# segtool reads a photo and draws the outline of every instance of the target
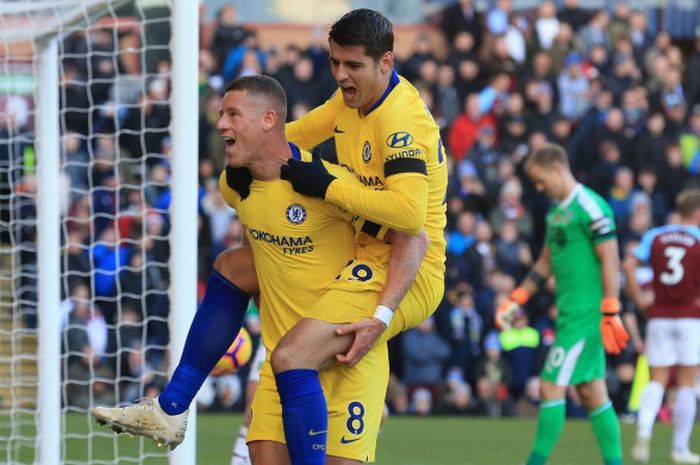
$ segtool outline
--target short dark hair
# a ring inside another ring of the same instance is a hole
[[[365,46],[365,53],[377,61],[387,52],[393,52],[394,35],[392,23],[379,12],[369,9],[355,9],[345,14],[330,27],[329,40],[341,46]]]
[[[559,145],[551,143],[545,143],[534,151],[527,159],[525,165],[528,169],[534,165],[549,168],[555,163],[559,163],[568,168],[569,166],[569,162],[567,154],[563,147]]]
[[[686,218],[691,216],[696,210],[700,209],[700,188],[690,188],[679,193],[676,198],[676,205],[681,216]]]
[[[282,121],[286,120],[287,102],[286,94],[278,81],[271,77],[262,75],[251,75],[237,78],[226,86],[224,93],[231,91],[244,91],[254,95],[259,95],[267,97],[276,105]]]

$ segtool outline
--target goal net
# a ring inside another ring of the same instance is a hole
[[[172,3],[160,0],[125,1],[87,0],[5,0],[0,3],[0,463],[15,464],[41,463],[90,464],[167,463],[167,452],[142,439],[124,438],[96,425],[88,413],[91,406],[129,403],[142,396],[158,394],[167,379],[170,337],[168,318],[171,308],[170,240],[173,223],[171,104],[173,81],[171,66]],[[42,402],[42,389],[57,400],[56,412],[60,412],[59,447],[45,442],[53,437],[40,418],[49,414]],[[58,82],[51,83],[41,71],[42,52],[51,43],[55,44]],[[58,207],[57,224],[47,224],[41,215],[42,203]],[[58,113],[47,113],[40,101],[58,99]],[[60,347],[39,350],[55,334],[59,334]],[[61,371],[55,382],[41,378],[58,364]],[[48,173],[51,148],[58,153],[55,173]],[[56,277],[45,265],[58,257],[61,269]],[[39,127],[58,121],[57,138]],[[57,238],[55,251],[47,239],[55,232]],[[51,302],[51,288],[56,288],[54,306]]]

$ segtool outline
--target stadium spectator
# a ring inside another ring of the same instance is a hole
[[[496,417],[502,416],[506,401],[509,395],[508,388],[511,378],[511,372],[507,363],[501,356],[501,346],[498,334],[492,332],[487,335],[484,340],[484,352],[485,356],[479,363],[476,369],[476,387],[477,395],[482,411],[489,416]]]
[[[64,351],[66,358],[67,381],[64,401],[71,407],[87,408],[91,401],[114,403],[114,386],[99,380],[93,383],[89,382],[93,372],[100,378],[113,379],[114,373],[109,361],[105,358],[110,335],[106,321],[99,308],[91,301],[88,287],[84,285],[78,285],[70,296],[70,311],[64,333]]]
[[[551,1],[545,1],[540,4],[537,18],[534,25],[535,32],[535,36],[538,45],[542,50],[546,50],[550,49],[559,30],[560,22],[556,15],[556,5]]]
[[[210,47],[216,60],[218,66],[218,70],[222,70],[224,65],[225,60],[230,50],[235,49],[242,44],[248,34],[248,32],[244,26],[237,21],[237,12],[236,7],[232,4],[225,4],[219,11],[217,15],[216,24]]]
[[[433,317],[427,319],[415,328],[407,331],[402,337],[401,344],[404,354],[404,368],[403,381],[406,385],[415,410],[421,410],[415,406],[415,400],[416,393],[425,390],[427,394],[418,394],[420,402],[424,404],[428,401],[431,406],[433,401],[438,397],[442,380],[442,375],[444,364],[449,357],[450,351],[449,345],[435,331]],[[428,405],[427,410],[431,410]]]
[[[482,41],[482,30],[483,26],[481,14],[476,11],[473,0],[461,0],[449,6],[443,11],[441,28],[444,33],[448,43],[452,43],[455,37],[460,32],[465,31],[470,33],[473,38],[475,48],[480,49]]]
[[[473,93],[468,95],[464,101],[463,112],[455,119],[448,136],[448,143],[451,155],[456,162],[458,162],[465,158],[475,143],[482,127],[490,127],[495,130],[496,125],[494,117],[490,114],[483,112],[481,105],[479,94]]]

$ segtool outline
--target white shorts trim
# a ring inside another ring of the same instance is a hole
[[[700,364],[700,318],[651,318],[647,324],[646,347],[648,362],[650,367],[668,367],[677,365],[684,366],[691,366]]]

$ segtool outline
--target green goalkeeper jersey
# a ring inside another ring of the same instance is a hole
[[[550,248],[552,272],[556,281],[556,302],[559,313],[557,319],[557,335],[586,332],[599,329],[601,315],[599,309],[603,295],[601,269],[594,247],[601,242],[615,238],[616,227],[611,209],[607,202],[596,193],[581,184],[577,184],[569,196],[552,208],[547,217],[546,245]]]

